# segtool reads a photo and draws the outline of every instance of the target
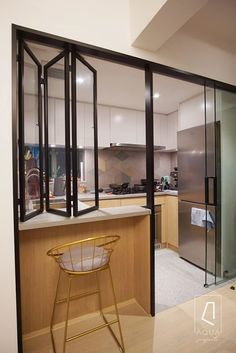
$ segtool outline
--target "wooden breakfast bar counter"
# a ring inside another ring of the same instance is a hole
[[[58,265],[46,254],[49,249],[60,244],[99,235],[116,234],[120,236],[120,240],[117,244],[111,260],[111,267],[113,275],[116,294],[118,303],[122,303],[131,300],[136,301],[148,315],[150,311],[150,255],[149,210],[139,206],[124,206],[102,209],[77,217],[66,218],[50,214],[44,213],[33,219],[19,225],[21,292],[22,318],[22,330],[25,338],[35,337],[48,331],[49,327],[58,276]],[[95,297],[88,297],[80,300],[75,300],[71,303],[70,312],[70,319],[74,319],[80,316],[94,312],[98,310],[98,302]],[[77,294],[82,291],[86,291],[92,288],[91,277],[85,276],[72,284],[72,295]],[[108,307],[113,303],[106,273],[103,273],[101,278],[104,295],[103,307]],[[63,303],[56,318],[57,323],[63,322],[65,316]],[[60,293],[63,298],[65,287],[62,282]]]

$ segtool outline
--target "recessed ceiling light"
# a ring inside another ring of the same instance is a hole
[[[84,78],[80,77],[77,77],[76,82],[80,84],[82,84],[84,82]]]
[[[155,94],[154,92],[153,98],[159,98],[160,96],[160,95],[157,91]]]

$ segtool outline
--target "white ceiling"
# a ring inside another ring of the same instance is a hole
[[[236,22],[235,18],[236,12],[236,0],[208,0],[207,4],[184,25],[181,30],[187,34],[215,46],[234,53],[236,52]]]
[[[97,88],[98,104],[121,107],[140,110],[145,110],[145,80],[144,71],[102,60],[91,57],[84,57],[97,71]],[[180,103],[202,92],[203,88],[201,86],[178,80],[165,76],[154,74],[153,81],[153,93],[159,93],[160,97],[154,100],[154,112],[158,113],[167,114],[171,113],[177,110]],[[91,102],[93,83],[91,74],[85,65],[77,63],[77,76],[78,82],[77,99],[80,101]],[[46,62],[58,54],[57,50],[31,44],[30,46],[35,54],[41,62]],[[63,81],[59,79],[51,79],[51,87],[49,95],[59,98],[63,98]],[[54,67],[59,67],[64,68],[60,64]]]
[[[186,5],[184,0],[170,0],[165,2],[163,8],[158,8],[158,10],[149,23],[140,33],[135,42],[139,48],[147,49],[154,52],[160,48],[160,44],[164,45],[176,37],[176,41],[179,32],[183,33],[191,38],[192,37],[197,38],[200,42],[204,42],[228,52],[236,53],[236,28],[235,24],[236,4],[236,0],[189,0]],[[189,19],[186,23],[184,19],[185,14],[186,16],[185,20],[189,15]],[[140,7],[140,3],[136,5]],[[147,7],[151,5],[148,3]],[[183,25],[180,27],[182,21]]]

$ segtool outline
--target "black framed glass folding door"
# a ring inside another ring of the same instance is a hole
[[[69,77],[69,50],[64,50],[50,61],[44,67],[44,109],[45,115],[44,119],[45,125],[45,177],[46,199],[46,211],[61,215],[71,216],[71,172],[70,161],[71,157],[70,148],[70,100]],[[53,142],[51,141],[49,127],[55,126],[55,138]],[[50,110],[50,97],[54,97],[54,111]],[[53,188],[53,194],[51,191]]]
[[[89,212],[98,208],[98,152],[97,129],[97,74],[95,69],[80,55],[76,52],[72,50],[72,73],[71,77],[72,87],[72,148],[73,152],[72,156],[73,160],[73,208],[74,216]],[[89,195],[89,206],[82,201]]]
[[[39,61],[24,41],[20,39],[19,44],[19,67],[18,74],[19,78],[18,82],[19,98],[18,102],[19,114],[19,167],[20,201],[20,220],[24,221],[35,216],[43,211],[43,183],[42,160],[42,106],[41,101],[42,97],[41,86],[41,81],[42,67]]]

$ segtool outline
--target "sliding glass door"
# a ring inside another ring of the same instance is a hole
[[[205,97],[206,137],[206,223],[206,284],[218,283],[236,276],[236,225],[235,221],[236,209],[236,190],[234,186],[235,182],[236,164],[235,158],[236,144],[236,94],[215,88],[206,88]]]
[[[221,259],[219,270],[219,275],[225,280],[236,276],[236,190],[235,185],[236,163],[235,155],[236,153],[236,93],[229,92],[224,90],[216,89],[216,121],[219,127],[220,125],[219,142],[219,148],[218,169],[221,176],[220,183],[221,216],[220,221],[220,228],[221,232],[220,237],[220,246],[218,250],[220,249]]]

